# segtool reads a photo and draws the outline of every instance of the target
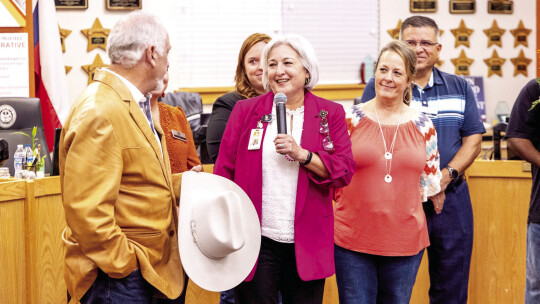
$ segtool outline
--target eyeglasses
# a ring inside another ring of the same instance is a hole
[[[326,116],[328,115],[328,111],[323,110],[317,115],[322,118],[321,119],[319,130],[320,134],[325,135],[327,136],[323,139],[322,146],[323,144],[323,149],[328,152],[334,152],[334,145],[332,140],[329,135],[329,127],[328,122]]]
[[[439,43],[426,40],[417,41],[411,40],[406,40],[405,42],[409,44],[410,46],[414,48],[419,44],[423,49],[427,49],[431,47],[439,44]]]

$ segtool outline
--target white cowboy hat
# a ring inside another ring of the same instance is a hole
[[[258,257],[261,241],[261,233],[259,219],[253,204],[245,192],[233,182],[223,177],[207,173],[190,171],[182,173],[179,219],[179,250],[183,267],[190,279],[200,287],[210,291],[222,291],[230,289],[241,283],[250,273]]]

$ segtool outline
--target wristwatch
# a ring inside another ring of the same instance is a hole
[[[450,166],[446,166],[447,171],[448,170],[451,180],[454,181],[458,178],[459,174],[459,172],[455,169]]]

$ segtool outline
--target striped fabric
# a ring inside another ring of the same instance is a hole
[[[435,67],[429,81],[425,88],[415,85],[411,102],[411,107],[416,109],[426,114],[432,121],[437,131],[438,137],[438,148],[441,154],[440,168],[444,168],[453,158],[462,145],[462,138],[470,135],[484,133],[485,131],[477,106],[473,91],[466,81],[460,77],[440,71]]]

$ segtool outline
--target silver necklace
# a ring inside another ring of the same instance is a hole
[[[398,123],[396,129],[392,142],[390,149],[388,151],[384,135],[380,121],[378,115],[378,114],[375,102],[374,104],[375,112],[380,131],[383,141],[385,151],[384,156],[385,160],[386,172],[384,179],[386,183],[390,183],[392,180],[391,172],[391,168],[395,143],[398,131],[400,125],[403,108],[403,104],[400,111],[400,113]]]

